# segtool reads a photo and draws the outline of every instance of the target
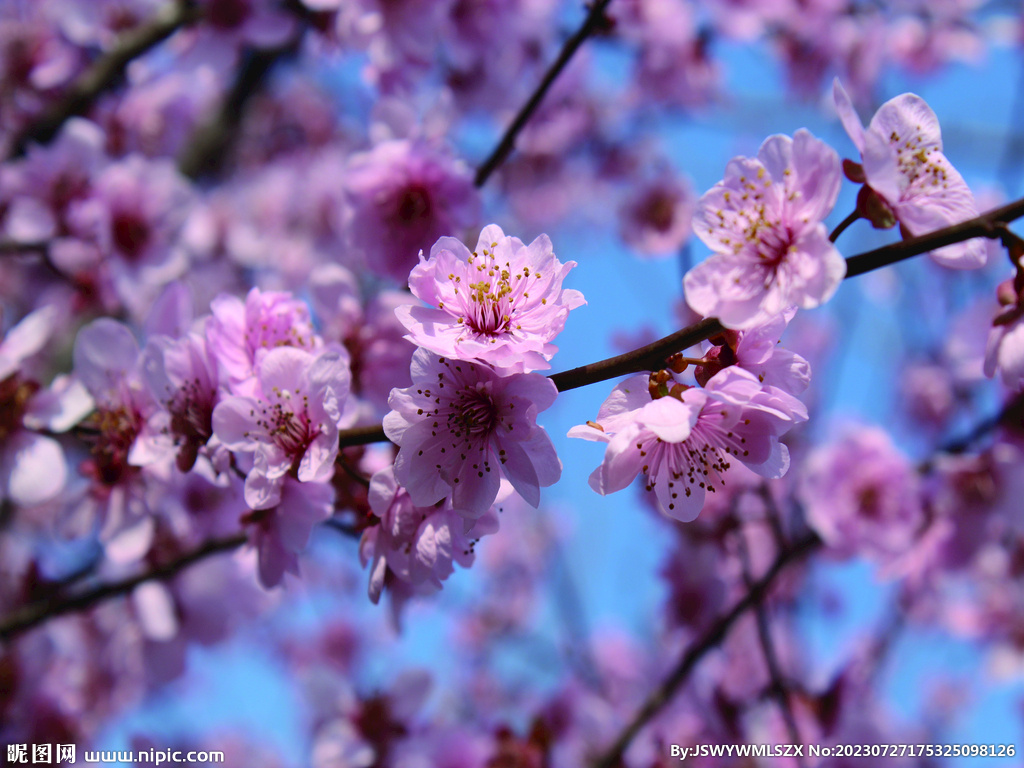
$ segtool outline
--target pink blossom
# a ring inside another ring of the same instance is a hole
[[[206,331],[208,343],[219,364],[223,382],[234,395],[253,397],[260,390],[256,374],[265,356],[272,350],[279,347],[292,347],[310,352],[320,348],[324,342],[315,334],[307,306],[286,292],[262,292],[257,288],[252,288],[244,301],[234,296],[222,293],[211,304],[212,317]]]
[[[397,317],[410,332],[407,339],[444,357],[487,362],[502,375],[550,368],[548,361],[558,349],[550,341],[562,330],[570,310],[586,303],[579,291],[561,288],[564,278],[576,263],[561,264],[553,252],[550,240],[543,234],[526,247],[518,238],[506,236],[496,224],[483,229],[474,253],[455,238],[443,237],[434,244],[429,260],[422,260],[412,271],[408,281],[414,295],[437,309],[409,305],[396,308]]]
[[[912,93],[903,94],[888,101],[879,108],[866,130],[862,125],[845,90],[837,78],[832,88],[837,111],[845,129],[862,156],[863,170],[867,185],[884,199],[905,231],[916,237],[979,216],[974,195],[960,174],[943,154],[940,127],[936,115],[923,99]],[[961,269],[977,268],[985,264],[988,255],[984,239],[973,239],[934,250],[930,256],[944,266]]]
[[[75,511],[73,520],[80,526],[91,527],[94,517],[103,520],[100,538],[111,544],[115,534],[122,533],[138,543],[138,549],[144,552],[152,532],[147,485],[159,468],[153,466],[149,475],[140,470],[141,464],[151,464],[146,457],[167,452],[160,447],[167,439],[163,432],[150,430],[149,420],[159,406],[142,380],[139,364],[139,348],[131,331],[124,325],[108,318],[100,318],[85,326],[78,333],[73,350],[74,376],[87,388],[96,408],[86,422],[94,431],[89,459],[81,465],[81,470],[92,482],[89,495]]]
[[[286,475],[277,484],[276,503],[260,510],[242,520],[249,524],[250,536],[258,554],[258,574],[261,585],[269,589],[280,583],[286,572],[296,576],[300,575],[297,555],[307,546],[313,527],[329,517],[333,511],[334,490],[327,482],[299,482],[290,475]]]
[[[353,215],[351,233],[354,245],[363,252],[368,267],[377,273],[405,283],[418,253],[443,236],[458,233],[474,224],[478,216],[479,200],[467,167],[444,150],[426,141],[393,140],[380,143],[372,149],[352,156],[344,184]]]
[[[703,357],[709,363],[695,368],[696,379],[703,387],[719,370],[734,364],[756,375],[762,384],[775,387],[793,395],[801,395],[810,384],[811,370],[809,363],[799,355],[779,346],[781,336],[797,312],[792,308],[760,325],[745,331],[727,331],[724,335],[724,343],[710,348]]]
[[[645,489],[655,494],[660,513],[687,523],[696,518],[704,504],[705,494],[716,492],[725,485],[724,476],[735,459],[766,478],[779,478],[789,469],[789,452],[777,437],[808,418],[805,406],[795,397],[775,387],[762,386],[754,375],[733,365],[712,377],[704,389],[689,387],[678,398],[671,396],[651,399],[646,375],[633,376],[618,385],[602,406],[597,422],[572,428],[568,436],[608,443],[603,463],[590,475],[590,486],[602,496],[626,488],[641,471],[646,476]]]
[[[850,433],[837,442],[817,449],[806,460],[800,487],[800,493],[810,525],[834,551],[843,555],[863,554],[875,560],[886,561],[904,553],[914,541],[925,520],[920,498],[918,476],[913,466],[905,455],[898,451],[885,431],[876,427],[864,427]]]
[[[384,587],[387,572],[421,590],[437,591],[452,573],[454,562],[465,568],[472,566],[476,541],[483,535],[498,531],[499,519],[493,507],[478,519],[468,520],[453,509],[449,498],[442,506],[418,507],[413,503],[407,491],[398,484],[392,466],[377,472],[370,481],[369,502],[372,510],[380,519],[380,524],[364,531],[360,545],[360,557],[364,566],[371,562],[369,592],[370,600],[376,604]]]
[[[150,430],[166,433],[170,439],[165,446],[176,451],[176,465],[183,473],[192,469],[200,452],[212,436],[212,414],[218,399],[218,373],[217,362],[204,337],[194,332],[176,340],[161,335],[150,340],[142,354],[141,366],[150,392],[163,407],[150,417]]]
[[[1024,272],[1018,270],[1018,277],[1003,282],[998,288],[998,299],[1005,308],[993,321],[986,344],[983,370],[985,375],[991,378],[998,372],[1004,385],[1013,392],[1024,388]]]
[[[46,306],[29,314],[7,332],[0,344],[0,458],[0,498],[8,499],[19,505],[30,506],[52,499],[64,489],[67,477],[67,465],[62,447],[56,440],[25,429],[24,419],[39,413],[38,384],[23,377],[21,370],[24,361],[42,350],[53,334],[57,313],[54,307]]]
[[[688,241],[692,232],[692,218],[695,204],[693,191],[686,180],[665,173],[658,177],[644,182],[631,192],[620,211],[620,226],[622,239],[641,256],[663,256],[675,253]]]
[[[823,221],[834,205],[841,182],[840,161],[835,151],[803,129],[791,138],[780,135],[769,137],[762,145],[756,158],[736,157],[727,166],[725,179],[700,198],[694,218],[694,231],[713,251],[712,256],[689,271],[683,280],[687,302],[697,313],[718,318],[727,328],[746,329],[761,324],[790,307],[809,309],[828,301],[847,272],[845,261],[829,240]]]
[[[168,159],[150,161],[138,155],[132,155],[124,160],[106,167],[95,177],[88,197],[70,204],[67,216],[73,238],[54,244],[53,260],[69,272],[78,272],[102,266],[103,280],[112,286],[120,302],[139,316],[143,315],[147,300],[152,300],[160,287],[183,274],[188,265],[187,255],[175,242],[194,199],[189,183]]]
[[[7,164],[3,171],[4,191],[7,207],[4,219],[4,232],[8,237],[21,242],[39,242],[66,233],[68,207],[86,197],[90,191],[94,175],[106,161],[103,151],[104,132],[92,122],[76,117],[69,120],[49,146],[31,145],[24,158]]]
[[[245,482],[245,502],[254,510],[270,509],[281,503],[281,495],[286,477],[291,476],[302,482],[326,482],[334,475],[334,459],[338,452],[338,427],[342,422],[350,384],[350,374],[346,357],[338,351],[328,349],[315,355],[300,349],[284,347],[270,350],[261,360],[258,371],[258,391],[255,397],[232,396],[221,401],[212,412],[213,432],[228,450],[250,454],[252,463]]]
[[[393,410],[384,419],[385,434],[401,448],[395,462],[395,476],[417,506],[427,507],[451,494],[453,507],[470,517],[480,517],[490,508],[498,494],[500,479],[505,477],[525,500],[536,508],[540,501],[539,489],[558,481],[562,465],[545,430],[536,424],[536,415],[552,405],[558,392],[552,381],[538,374],[513,374],[504,378],[483,364],[440,358],[422,347],[414,353],[412,367],[413,386],[405,389],[394,389],[388,402]]]
[[[326,339],[342,342],[352,357],[353,389],[356,394],[385,410],[389,393],[393,387],[405,387],[412,383],[407,373],[415,347],[404,337],[405,329],[396,316],[396,309],[416,302],[407,292],[382,290],[364,307],[356,277],[353,273],[335,264],[328,264],[317,268],[310,276],[310,300]]]

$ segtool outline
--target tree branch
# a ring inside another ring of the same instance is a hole
[[[757,605],[764,599],[777,577],[786,566],[808,555],[821,545],[821,540],[813,533],[797,541],[790,549],[780,552],[764,575],[752,585],[744,597],[730,610],[714,622],[703,635],[692,643],[669,674],[650,695],[612,745],[595,763],[596,768],[615,768],[620,762],[625,751],[633,739],[646,724],[650,722],[673,697],[687,680],[699,661],[711,650],[722,642],[733,625],[744,613]]]
[[[213,117],[196,129],[179,157],[178,166],[182,174],[192,179],[217,172],[225,161],[233,139],[237,136],[246,103],[260,89],[276,63],[282,58],[296,52],[302,36],[301,29],[296,39],[279,47],[268,49],[251,49],[245,52],[243,62],[238,71],[231,88]]]
[[[29,143],[47,143],[53,138],[67,119],[73,116],[85,114],[99,95],[113,87],[122,79],[129,63],[145,53],[183,27],[197,20],[200,14],[193,0],[173,0],[160,8],[150,20],[120,35],[112,48],[105,52],[70,85],[61,98],[44,111],[40,116],[16,135],[9,150],[9,157],[16,157],[24,153]]]
[[[475,187],[482,187],[491,175],[501,164],[513,149],[517,137],[541,103],[548,90],[585,40],[599,28],[604,20],[604,12],[612,0],[596,0],[591,6],[585,19],[579,28],[565,43],[559,55],[546,72],[539,85],[517,114],[490,155],[478,168],[474,180]]]
[[[209,556],[233,550],[247,541],[246,535],[241,533],[225,538],[211,540],[176,559],[147,571],[122,580],[101,585],[72,596],[56,596],[51,599],[27,605],[15,611],[0,621],[0,640],[6,641],[52,618],[66,614],[86,610],[110,598],[126,595],[138,586],[149,581],[170,579],[191,565]]]

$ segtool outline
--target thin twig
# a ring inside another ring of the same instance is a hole
[[[834,243],[844,231],[861,217],[859,211],[855,209],[830,233],[829,240]]]
[[[151,49],[183,27],[197,20],[201,13],[193,0],[173,0],[160,8],[150,20],[122,34],[110,49],[104,53],[71,84],[61,97],[15,137],[11,145],[9,157],[22,155],[30,143],[45,143],[50,141],[68,118],[86,113],[99,95],[115,86],[122,80],[128,64]]]
[[[548,90],[585,40],[599,28],[604,19],[604,12],[612,0],[595,0],[578,30],[567,40],[557,58],[548,69],[537,88],[517,114],[490,155],[479,167],[475,175],[474,184],[478,187],[483,186],[491,175],[501,164],[512,150],[516,139],[542,101]]]
[[[0,640],[8,640],[52,618],[66,614],[86,610],[108,599],[127,594],[141,584],[149,581],[170,579],[191,565],[214,554],[232,551],[247,541],[246,534],[237,534],[223,539],[213,539],[174,560],[123,580],[101,585],[73,596],[57,597],[25,606],[15,611],[0,621]]]
[[[613,768],[619,764],[625,751],[635,736],[664,707],[687,680],[699,661],[711,650],[721,643],[737,619],[763,599],[780,573],[785,567],[809,554],[821,545],[821,540],[813,533],[799,540],[791,549],[780,552],[768,570],[730,610],[715,621],[704,634],[689,646],[673,669],[650,695],[612,745],[595,763],[596,768]]]
[[[755,605],[755,617],[760,644],[770,679],[769,692],[776,701],[782,714],[791,744],[803,744],[790,699],[788,686],[780,664],[771,631],[766,603],[762,600]],[[748,589],[753,587],[751,560],[745,537],[741,529],[737,534],[738,546],[743,569],[743,577]],[[803,768],[804,763],[801,757],[796,757],[798,768]]]

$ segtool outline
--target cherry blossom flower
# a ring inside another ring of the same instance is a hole
[[[85,386],[96,407],[85,421],[92,432],[90,457],[81,467],[81,472],[92,481],[89,495],[74,513],[73,519],[80,526],[89,528],[97,517],[102,521],[101,539],[110,542],[118,532],[132,538],[138,533],[142,552],[153,530],[149,519],[151,500],[147,495],[147,482],[159,473],[159,467],[149,467],[151,474],[145,474],[140,469],[150,455],[168,453],[161,446],[168,439],[162,432],[149,430],[149,419],[159,407],[142,380],[139,364],[139,346],[128,327],[109,318],[101,318],[81,328],[76,338],[73,353],[75,378]]]
[[[845,261],[829,240],[823,221],[834,205],[841,182],[840,162],[835,151],[803,129],[791,138],[780,135],[769,137],[762,145],[756,158],[736,157],[728,164],[724,179],[698,200],[693,230],[713,251],[712,256],[689,271],[683,280],[687,302],[697,313],[718,318],[727,328],[748,329],[793,306],[810,310],[830,299],[847,271]]]
[[[866,130],[862,125],[844,88],[836,78],[833,85],[834,102],[843,126],[861,155],[866,184],[884,200],[906,233],[917,236],[977,217],[979,213],[973,194],[963,178],[944,155],[938,118],[925,101],[915,94],[906,93],[889,100],[879,108]],[[988,256],[984,239],[973,239],[931,251],[932,258],[944,266],[961,269],[973,269],[984,265]]]
[[[418,253],[440,237],[456,233],[474,224],[478,216],[479,200],[467,167],[444,150],[425,140],[391,140],[380,143],[371,150],[353,155],[349,163],[344,184],[352,212],[351,236],[354,245],[364,253],[368,267],[377,273],[405,283]]]
[[[451,494],[453,508],[473,519],[486,513],[497,497],[501,478],[506,478],[526,501],[536,508],[540,501],[539,489],[554,484],[561,474],[561,463],[545,430],[536,424],[536,414],[552,405],[558,392],[553,382],[538,374],[514,374],[502,378],[486,365],[443,358],[421,348],[413,355],[411,388],[393,390],[389,402],[392,410],[384,419],[385,434],[400,447],[394,470],[398,482],[406,488],[413,503],[424,508]]]
[[[148,160],[138,154],[107,166],[94,177],[88,196],[68,206],[67,216],[72,238],[63,239],[53,247],[53,260],[63,269],[72,273],[89,272],[102,266],[102,282],[109,282],[121,303],[140,317],[162,286],[183,274],[189,264],[186,253],[176,246],[176,239],[194,201],[191,186],[169,159]]]
[[[364,531],[360,544],[360,558],[364,566],[370,563],[369,598],[376,604],[385,585],[385,577],[388,572],[422,591],[434,592],[441,589],[443,581],[452,574],[454,562],[467,569],[473,564],[475,543],[482,536],[498,531],[499,519],[493,507],[478,519],[468,520],[452,508],[450,498],[442,506],[418,507],[396,480],[392,466],[376,472],[370,482],[369,501],[372,510],[381,520],[380,524]]]
[[[29,314],[7,332],[0,344],[0,497],[23,506],[31,506],[52,499],[63,490],[67,479],[67,466],[62,446],[55,439],[25,429],[25,420],[31,421],[40,411],[39,384],[24,376],[22,369],[23,362],[41,351],[54,332],[57,312],[53,306],[45,306]]]
[[[328,483],[314,481],[306,482],[285,474],[276,484],[275,503],[243,518],[258,556],[258,575],[260,583],[268,589],[278,585],[286,572],[296,576],[300,575],[297,555],[306,548],[314,526],[330,517],[333,510],[334,490]],[[249,498],[247,481],[247,504]]]
[[[762,324],[745,331],[726,331],[721,343],[711,347],[703,357],[709,362],[695,369],[696,380],[703,386],[719,371],[732,364],[756,374],[761,384],[776,387],[792,395],[801,395],[810,384],[811,371],[809,363],[799,355],[779,346],[780,337],[797,312],[792,308]]]
[[[766,478],[779,478],[789,469],[789,452],[777,438],[808,417],[802,402],[778,388],[761,385],[753,374],[733,365],[712,377],[705,388],[687,388],[677,397],[669,395],[653,400],[648,389],[648,375],[633,376],[618,385],[599,410],[598,421],[572,428],[568,436],[608,443],[603,463],[590,475],[590,486],[602,496],[626,488],[641,471],[646,476],[645,490],[655,494],[660,513],[687,523],[696,518],[704,504],[705,494],[719,491],[725,484],[724,476],[735,459]]]
[[[328,349],[314,355],[300,349],[284,347],[271,350],[260,362],[258,373],[259,394],[255,397],[231,396],[217,404],[212,416],[213,432],[228,450],[252,455],[252,463],[245,480],[245,502],[254,510],[269,509],[280,504],[285,479],[290,476],[302,482],[326,482],[334,475],[334,459],[338,452],[338,429],[344,418],[350,383],[350,374],[346,357],[340,351]]]
[[[473,254],[457,238],[443,237],[434,244],[429,260],[422,260],[412,271],[408,282],[415,296],[438,309],[409,305],[396,308],[397,317],[410,332],[407,339],[444,357],[462,360],[482,360],[495,368],[502,375],[550,368],[548,361],[558,349],[550,342],[563,328],[569,311],[585,303],[581,292],[561,287],[564,279],[576,262],[561,264],[553,252],[550,240],[543,234],[526,247],[518,238],[506,236],[496,224],[484,228]]]
[[[808,522],[834,552],[844,556],[859,554],[884,562],[904,553],[915,539],[925,521],[917,473],[907,457],[898,451],[885,431],[876,427],[863,427],[850,432],[838,442],[818,448],[806,459],[800,487],[800,496],[805,506]]]
[[[984,364],[984,374],[991,378],[998,372],[1004,385],[1012,391],[1018,391],[1024,388],[1024,297],[1024,273],[1019,270],[1017,277],[1003,282],[998,288],[998,299],[1005,308],[993,321],[986,345]]]
[[[204,336],[196,333],[191,333],[177,340],[162,335],[151,339],[143,351],[141,365],[147,383],[154,397],[163,407],[150,418],[150,430],[165,432],[170,438],[168,446],[176,450],[176,463],[179,471],[186,472],[193,467],[199,454],[212,436],[212,414],[218,399],[218,371],[216,358],[211,352]]]
[[[256,374],[264,358],[271,350],[281,347],[292,347],[310,352],[322,347],[323,342],[315,333],[306,304],[293,298],[290,293],[262,291],[253,287],[244,301],[228,294],[220,294],[211,304],[212,318],[206,329],[206,336],[211,350],[216,357],[221,371],[222,381],[233,394],[246,397],[258,396],[259,386]]]
[[[658,177],[644,182],[633,191],[620,210],[622,239],[641,256],[663,256],[675,253],[689,238],[692,232],[692,216],[695,205],[694,194],[687,181],[676,177],[666,172]]]

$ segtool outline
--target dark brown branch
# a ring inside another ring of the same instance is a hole
[[[0,640],[8,640],[52,618],[70,613],[86,610],[110,598],[126,595],[138,586],[149,581],[170,579],[193,564],[209,556],[234,550],[247,541],[246,534],[237,534],[230,537],[212,540],[172,561],[131,577],[99,586],[72,596],[58,596],[52,599],[31,604],[18,609],[0,621]]]
[[[160,8],[153,18],[119,37],[112,48],[104,53],[75,80],[60,98],[14,138],[9,154],[13,157],[23,154],[29,143],[45,143],[50,141],[68,118],[86,113],[99,95],[117,85],[123,78],[125,70],[130,62],[148,51],[180,29],[199,18],[199,11],[193,0],[173,0]]]
[[[707,318],[697,323],[631,352],[550,376],[560,392],[577,388],[631,373],[654,370],[664,367],[666,358],[673,354],[684,350],[724,331],[723,326],[715,318]]]
[[[346,447],[363,445],[382,442],[386,442],[388,439],[381,424],[369,425],[371,426],[357,427],[339,431],[339,444],[342,448]]]
[[[516,139],[542,101],[548,90],[586,39],[601,27],[605,21],[604,13],[612,0],[595,0],[582,24],[576,32],[567,40],[557,58],[551,65],[533,93],[517,114],[490,155],[479,167],[476,172],[474,182],[477,187],[483,186],[491,175],[503,162],[514,147]]]
[[[852,277],[949,245],[980,237],[993,239],[1001,237],[1002,228],[998,225],[1008,223],[1024,216],[1024,199],[1020,199],[965,222],[938,230],[928,234],[911,238],[847,258],[847,278]]]
[[[674,668],[650,695],[612,745],[595,763],[596,768],[613,768],[619,765],[625,751],[633,739],[646,724],[660,712],[687,680],[699,661],[710,651],[722,642],[733,625],[744,613],[759,604],[765,597],[780,573],[786,566],[806,556],[820,546],[821,542],[817,535],[811,534],[796,542],[792,548],[780,552],[764,575],[752,584],[745,596],[736,603],[732,609],[717,619],[705,633],[688,647]]]

